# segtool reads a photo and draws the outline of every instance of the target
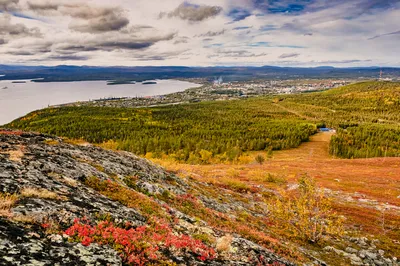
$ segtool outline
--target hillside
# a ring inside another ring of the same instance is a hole
[[[249,209],[253,203],[244,204],[228,198],[221,193],[224,203],[218,203],[214,199],[202,194],[200,188],[206,185],[190,180],[181,179],[144,159],[139,158],[129,153],[108,151],[89,145],[71,145],[58,138],[46,135],[2,130],[0,134],[0,192],[0,265],[55,265],[61,261],[63,265],[120,265],[127,262],[135,266],[154,262],[158,265],[236,265],[257,264],[292,265],[269,250],[249,240],[249,236],[237,234],[229,230],[235,227],[234,219],[229,218],[235,209]],[[221,224],[213,224],[209,221],[202,220],[201,211],[204,215],[221,217]],[[250,233],[252,226],[243,224],[241,231]],[[176,206],[172,202],[167,204],[163,197],[174,199]],[[264,237],[264,244],[274,241],[270,238]],[[264,236],[254,236],[254,240],[259,240]]]
[[[256,183],[254,179],[243,186],[239,175],[229,181],[225,178],[225,187],[209,181],[205,176],[190,177],[195,172],[178,176],[130,153],[105,150],[83,142],[77,145],[49,135],[1,129],[0,134],[0,240],[0,265],[36,264],[53,265],[62,260],[62,265],[155,265],[294,265],[313,262],[318,265],[346,265],[350,262],[355,265],[400,265],[394,256],[399,251],[386,242],[385,238],[352,231],[339,238],[328,234],[317,244],[310,244],[282,229],[270,216],[274,194],[271,185],[287,186],[277,176],[274,182],[272,175],[267,174],[264,180]],[[388,209],[385,225],[388,231],[397,226],[398,216]],[[384,234],[388,236],[397,233],[395,229]]]
[[[105,108],[88,106],[51,108],[33,112],[7,126],[65,136],[70,139],[35,133],[1,130],[0,172],[2,195],[1,219],[5,233],[20,227],[21,232],[40,232],[38,240],[44,248],[43,258],[54,258],[51,239],[58,238],[57,247],[77,247],[106,260],[119,253],[125,263],[138,264],[221,265],[399,265],[400,249],[400,214],[399,101],[400,87],[398,83],[380,82],[366,82],[323,92],[295,95],[281,95],[220,102],[208,102],[149,108]],[[128,239],[104,237],[104,229],[130,235]],[[3,236],[16,245],[11,253],[23,250],[22,243],[8,234]],[[317,132],[318,127],[333,127],[337,132]],[[121,247],[133,247],[133,258]],[[133,155],[127,151],[146,156],[151,162]],[[75,256],[72,260],[81,260],[83,256]],[[161,228],[163,233],[155,235]]]

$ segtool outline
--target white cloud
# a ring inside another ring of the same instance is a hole
[[[392,34],[400,31],[400,6],[399,1],[340,0],[336,1],[318,0],[294,14],[285,11],[285,4],[297,1],[284,0],[278,8],[267,10],[273,6],[250,0],[190,0],[183,4],[183,0],[137,0],[133,1],[119,0],[110,1],[102,0],[0,0],[0,55],[3,63],[49,64],[124,65],[189,65],[197,66],[225,64],[240,65],[306,65],[330,64],[339,66],[368,65],[399,65],[393,55],[400,53],[400,34]],[[250,14],[244,19],[235,21],[229,14],[236,8],[244,9]],[[160,13],[164,14],[160,20]]]

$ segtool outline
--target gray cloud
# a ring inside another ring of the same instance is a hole
[[[223,8],[218,6],[198,5],[194,5],[186,3],[183,3],[180,5],[174,10],[172,12],[166,13],[165,12],[161,13],[159,17],[162,18],[166,16],[170,18],[175,17],[177,17],[183,20],[189,20],[187,21],[197,22],[205,20],[209,18],[214,17],[221,13],[222,9]]]
[[[253,57],[259,57],[267,55],[266,53],[262,53],[258,54],[252,53],[245,50],[231,50],[217,49],[213,55],[209,55],[208,58],[221,57],[230,57],[237,58],[248,57],[246,58]]]
[[[57,45],[54,48],[57,53],[65,55],[72,55],[81,52],[108,51],[108,52],[116,50],[142,50],[148,48],[152,46],[156,43],[162,41],[166,41],[171,40],[175,37],[175,33],[165,35],[161,36],[156,36],[144,38],[134,38],[127,36],[122,35],[118,35],[108,36],[107,38],[99,39],[86,40],[83,42],[79,42],[79,41],[72,43],[74,41],[69,41],[68,43]]]
[[[82,23],[74,23],[70,25],[70,29],[81,32],[96,33],[106,32],[113,31],[117,31],[125,27],[129,24],[129,20],[127,18],[123,17],[119,17],[118,15],[114,14],[110,14],[110,15],[102,17],[91,19]]]
[[[90,6],[86,4],[68,4],[46,1],[37,1],[33,2],[31,0],[28,4],[29,9],[40,14],[49,15],[61,15],[68,16],[77,19],[71,23],[70,28],[75,31],[93,33],[99,33],[113,31],[118,31],[126,27],[130,21],[124,14],[124,10],[118,7],[108,7]]]
[[[0,0],[0,11],[12,11],[16,9],[19,2],[19,0]]]
[[[278,57],[282,59],[289,58],[294,58],[299,56],[301,54],[297,53],[286,53],[281,55]]]
[[[184,50],[182,51],[173,51],[169,52],[157,53],[157,55],[152,55],[140,53],[141,54],[133,54],[133,56],[136,60],[141,61],[161,61],[169,59],[174,58],[186,52],[188,50]]]
[[[368,39],[369,40],[373,40],[381,37],[395,35],[400,35],[400,31],[396,31],[394,32],[389,33],[378,35],[377,35]]]
[[[71,55],[53,55],[48,57],[47,56],[46,60],[59,61],[85,61],[90,59],[91,58],[87,56]]]
[[[14,24],[11,23],[11,16],[7,14],[1,14],[0,12],[0,36],[4,36],[13,39],[11,38],[30,37],[41,37],[42,35],[39,29],[35,27],[36,28],[29,28],[25,26],[26,25],[20,23]]]
[[[50,42],[44,42],[40,40],[36,41],[32,41],[28,43],[24,44],[21,44],[17,42],[12,44],[9,48],[8,54],[20,56],[28,56],[39,55],[47,53],[50,53],[52,50],[52,45],[54,45]]]
[[[220,31],[209,31],[206,33],[200,35],[194,36],[197,37],[212,37],[219,36],[225,34],[226,30],[224,29]]]
[[[370,62],[373,61],[369,59],[367,60],[363,60],[354,59],[350,60],[338,60],[322,61],[311,61],[311,63],[326,64],[341,64],[358,63],[366,62]]]
[[[82,45],[68,44],[64,44],[62,45],[57,45],[54,47],[54,51],[61,55],[74,55],[81,52],[94,52],[99,50],[99,48],[95,47]]]
[[[181,37],[179,37],[175,40],[174,44],[177,44],[188,43],[188,40],[189,38],[185,36]]]
[[[49,1],[37,1],[31,2],[33,1],[28,1],[27,4],[29,9],[35,11],[43,11],[56,10],[62,5],[59,3],[52,3]]]
[[[119,40],[105,41],[96,44],[93,46],[101,50],[113,50],[120,49],[135,50],[139,50],[147,48],[151,46],[160,41],[164,41],[173,39],[175,35],[174,33],[163,36],[153,37],[138,39],[137,40],[129,38],[123,38]]]
[[[1,38],[0,39],[0,45],[6,44],[7,43],[5,39]]]

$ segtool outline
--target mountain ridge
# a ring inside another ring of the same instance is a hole
[[[90,66],[74,66],[70,65],[50,66],[30,66],[0,65],[0,73],[6,76],[0,77],[0,80],[10,79],[13,80],[43,78],[39,82],[72,81],[97,80],[128,79],[138,81],[157,79],[196,78],[202,78],[212,80],[216,77],[221,77],[228,81],[235,81],[255,79],[273,79],[324,78],[379,78],[381,69],[386,75],[400,77],[400,68],[392,67],[367,67],[337,68],[329,66],[315,67],[290,67],[268,66],[253,67],[243,66],[233,66],[223,67],[219,66],[211,67],[160,66],[140,66],[132,67],[116,66],[112,67]]]

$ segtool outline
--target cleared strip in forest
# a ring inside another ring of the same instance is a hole
[[[299,117],[304,119],[313,121],[317,121],[317,119],[303,115],[296,111],[290,109],[277,103],[273,103],[277,106],[283,109],[288,112],[293,114]]]

